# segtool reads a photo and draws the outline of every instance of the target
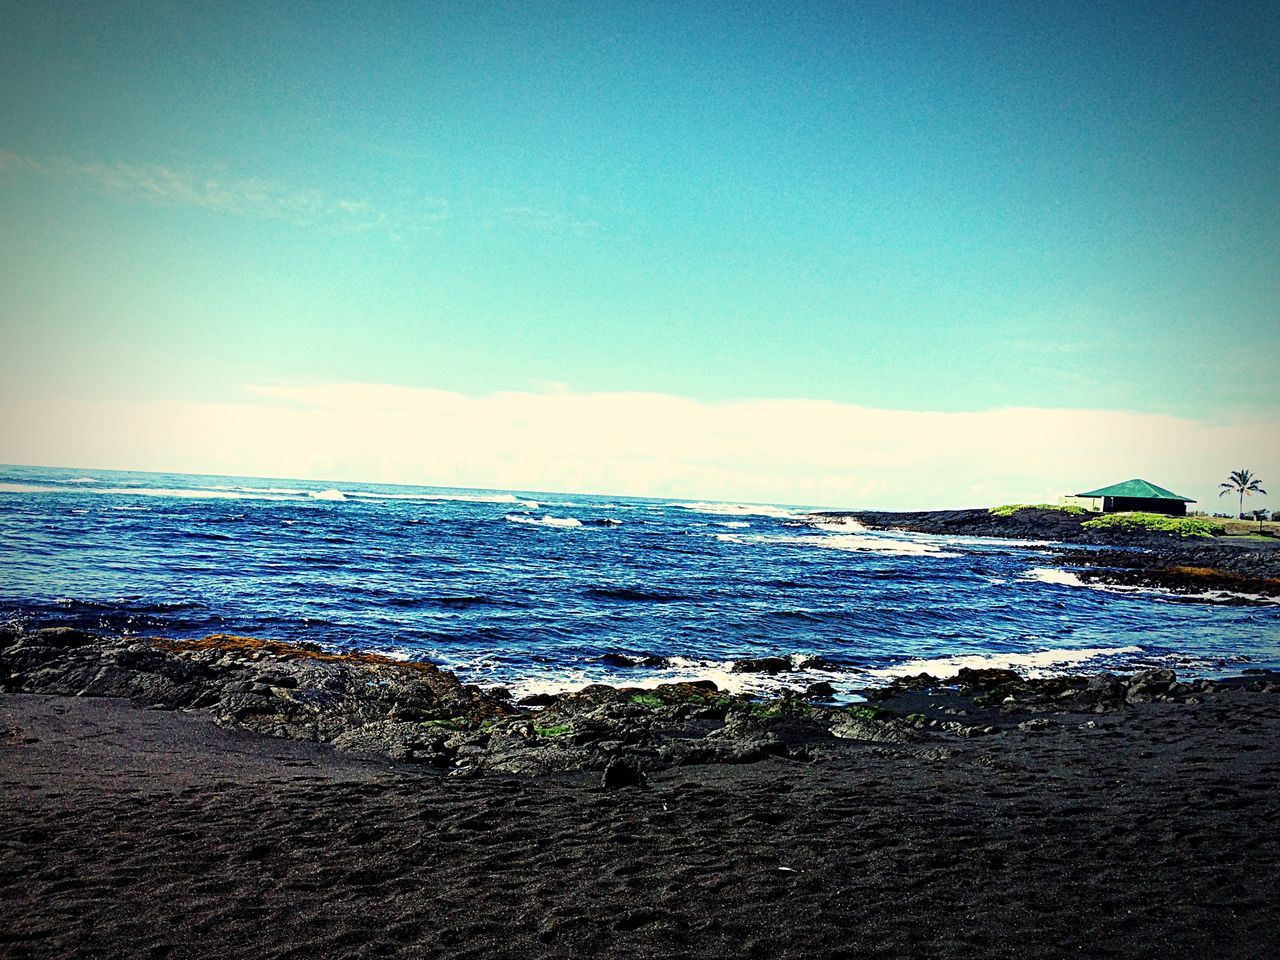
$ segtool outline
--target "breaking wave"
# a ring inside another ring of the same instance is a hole
[[[679,508],[700,513],[723,516],[757,516],[779,518],[790,518],[801,515],[795,511],[783,507],[767,505],[720,503],[712,502],[676,503]]]
[[[508,514],[503,518],[510,522],[528,525],[561,528],[574,528],[583,526],[582,521],[575,518],[564,518],[547,515],[539,517],[523,514]]]

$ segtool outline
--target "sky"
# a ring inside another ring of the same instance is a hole
[[[1206,501],[1231,468],[1280,478],[1280,8],[1274,3],[432,3],[6,3],[0,46],[0,461],[877,507],[948,506],[1043,498],[1139,476]]]

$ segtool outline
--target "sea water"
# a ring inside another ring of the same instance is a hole
[[[948,674],[961,666],[1009,666],[1029,674],[1164,667],[1210,676],[1253,666],[1280,667],[1280,605],[1188,601],[1156,590],[1122,591],[1089,587],[1051,564],[1052,544],[876,532],[851,524],[819,523],[802,507],[544,493],[15,467],[0,470],[0,619],[27,625],[70,624],[108,632],[189,637],[224,632],[429,659],[481,685],[506,685],[518,693],[567,689],[593,682],[648,685],[682,679],[711,679],[730,689],[759,693],[826,679],[842,693],[904,673]],[[778,675],[730,672],[735,659],[784,655],[805,669]],[[665,658],[664,667],[627,665],[611,655]]]

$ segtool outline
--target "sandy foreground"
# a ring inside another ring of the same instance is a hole
[[[1280,694],[1227,690],[1200,703],[1141,703],[1117,714],[951,742],[943,753],[896,744],[858,743],[818,763],[781,759],[656,770],[645,787],[605,788],[598,773],[452,778],[433,770],[362,760],[323,746],[214,726],[199,714],[142,709],[120,699],[0,694],[0,957],[1162,957],[1280,957]]]

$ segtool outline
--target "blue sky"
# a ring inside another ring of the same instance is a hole
[[[476,398],[503,391],[658,394],[710,405],[757,399],[822,401],[878,410],[947,413],[1043,408],[1153,414],[1280,434],[1280,98],[1280,10],[1274,3],[1074,4],[671,4],[66,4],[9,2],[0,31],[0,310],[9,347],[0,367],[8,400],[91,403],[277,403],[258,388],[367,384],[445,391]],[[10,437],[11,460],[41,451],[26,435]],[[228,467],[256,474],[252,451]]]

